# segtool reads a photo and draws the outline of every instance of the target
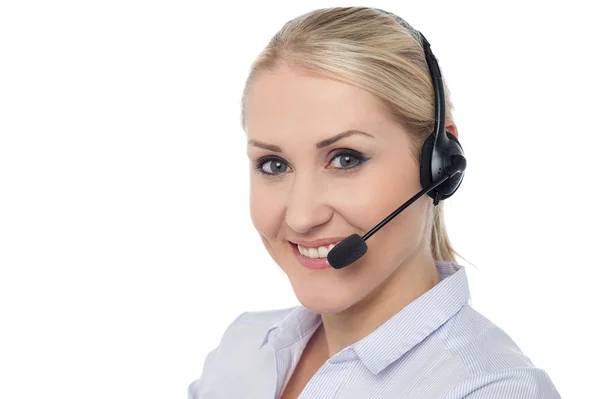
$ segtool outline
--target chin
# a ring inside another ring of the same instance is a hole
[[[338,313],[342,312],[347,309],[352,305],[347,303],[345,304],[335,304],[313,303],[311,302],[306,304],[301,302],[303,306],[314,313],[318,313],[324,315],[329,315]]]
[[[341,312],[350,307],[359,299],[356,295],[356,292],[332,289],[324,290],[322,294],[313,287],[310,287],[305,290],[301,288],[298,289],[294,288],[295,294],[302,306],[315,313],[326,314],[333,314]]]

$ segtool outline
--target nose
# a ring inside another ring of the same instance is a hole
[[[326,185],[322,184],[313,176],[306,175],[302,176],[297,174],[289,193],[288,204],[286,210],[285,219],[288,226],[298,233],[306,233],[319,226],[326,224],[332,218],[332,212],[330,208],[324,200],[326,196]]]

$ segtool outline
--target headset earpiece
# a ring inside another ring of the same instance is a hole
[[[421,151],[420,166],[420,180],[422,187],[428,187],[442,176],[442,171],[451,165],[451,156],[457,154],[465,156],[463,150],[457,138],[449,132],[445,131],[445,139],[441,135],[436,146],[434,146],[436,136],[435,132],[430,135],[424,143]],[[434,205],[437,205],[439,201],[445,200],[454,194],[460,185],[464,176],[464,172],[460,172],[427,193],[430,197],[434,199]]]

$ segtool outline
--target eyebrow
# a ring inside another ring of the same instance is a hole
[[[316,144],[316,148],[318,149],[326,147],[332,144],[337,141],[349,136],[357,134],[368,136],[372,138],[374,137],[372,135],[365,132],[359,130],[351,129],[338,134],[327,139],[321,141]],[[282,152],[281,147],[265,143],[255,140],[249,140],[248,144],[265,149],[276,152]]]

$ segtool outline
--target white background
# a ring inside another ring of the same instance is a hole
[[[316,8],[353,5],[377,6],[400,15],[428,38],[452,93],[460,139],[467,155],[468,169],[459,192],[446,202],[448,227],[452,243],[477,269],[466,262],[474,307],[506,331],[537,366],[546,370],[564,398],[592,397],[597,391],[599,277],[598,148],[600,143],[598,123],[598,29],[592,1],[547,2],[369,1],[350,4],[324,1],[208,3],[197,1],[11,1],[0,2],[0,398],[185,398],[187,385],[200,375],[204,358],[218,343],[227,325],[241,312],[289,307],[298,304],[287,279],[265,250],[249,218],[246,143],[239,122],[239,101],[250,63],[276,31],[288,20]]]

